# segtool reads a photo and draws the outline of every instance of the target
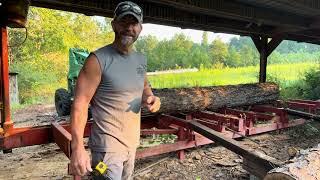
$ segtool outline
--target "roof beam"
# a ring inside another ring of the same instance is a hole
[[[172,0],[141,0],[140,3],[143,7],[146,5],[160,5],[173,8],[182,10],[188,12],[220,17],[233,19],[243,21],[251,22],[260,25],[270,25],[285,26],[299,28],[305,28],[310,23],[308,19],[298,16],[294,14],[288,14],[287,13],[285,17],[281,12],[272,10],[272,13],[267,13],[271,11],[265,8],[259,7],[250,6],[242,3],[224,0],[214,0],[216,1],[208,0],[178,0],[180,1]],[[105,16],[112,17],[114,8],[118,1],[114,0],[105,1],[101,0],[36,0],[32,0],[32,5],[37,6],[70,11],[79,12],[90,15],[101,15]]]
[[[200,0],[202,1],[194,0],[182,0],[178,1],[174,0],[143,0],[146,2],[151,2],[164,5],[183,10],[189,12],[195,12],[208,15],[213,15],[221,17],[239,20],[243,21],[252,22],[261,25],[270,25],[283,26],[299,28],[306,28],[310,20],[294,14],[288,13],[284,16],[282,12],[274,10],[270,14],[270,10],[262,7],[256,7],[237,2],[230,1],[224,0],[214,0],[216,1],[208,0]]]
[[[267,58],[276,48],[283,40],[284,39],[284,35],[278,35],[280,36],[272,37],[272,38],[268,43],[267,38],[268,37],[260,36],[251,36],[251,38],[260,54],[263,52],[261,51],[265,49],[265,54]]]
[[[156,23],[166,25],[177,26],[183,28],[189,28],[193,29],[206,30],[216,32],[220,32],[244,35],[254,34],[261,35],[261,34],[265,35],[264,32],[266,29],[272,30],[268,27],[260,27],[254,24],[248,26],[248,22],[242,21],[233,20],[231,19],[227,22],[224,18],[211,16],[192,13],[185,13],[185,11],[171,7],[160,4],[150,2],[141,4],[144,10],[144,23]],[[116,5],[118,1],[112,0],[108,1],[108,3],[100,4],[95,3],[91,0],[90,3],[84,3],[88,1],[78,0],[76,4],[73,0],[66,0],[62,1],[56,0],[33,0],[31,5],[49,8],[83,13],[87,15],[104,15],[109,17],[113,17],[113,10]]]
[[[267,57],[274,51],[283,40],[283,36],[276,36],[278,37],[274,37],[271,39],[272,40],[268,42],[267,47],[267,51],[266,53]]]
[[[315,16],[320,15],[320,4],[318,0],[295,0],[294,3],[290,0],[271,0],[273,1],[267,0],[237,0],[237,1],[245,3],[252,4],[262,7],[267,7],[277,9],[283,11],[299,14],[305,16]]]
[[[144,10],[145,18],[145,22],[152,23],[195,29],[236,34],[247,36],[260,36],[273,37],[279,35],[284,35],[289,40],[304,41],[318,44],[320,40],[320,36],[317,30],[312,30],[308,25],[318,26],[316,21],[304,18],[300,16],[284,12],[282,13],[273,9],[268,9],[261,7],[254,6],[254,3],[249,4],[242,3],[232,0],[180,0],[132,0],[139,3]],[[88,15],[98,15],[108,17],[113,17],[113,11],[119,0],[31,0],[31,5],[35,6],[81,13]],[[267,0],[271,2],[276,0]]]

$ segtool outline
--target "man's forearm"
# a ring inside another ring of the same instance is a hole
[[[74,149],[80,147],[84,147],[83,139],[85,126],[86,126],[88,111],[88,107],[86,106],[81,105],[81,103],[79,103],[75,102],[72,108],[73,108],[71,116],[71,133],[72,137],[71,148]]]
[[[152,91],[151,87],[148,81],[146,79],[144,83],[143,97],[143,101],[145,101],[149,96],[153,96],[154,95]]]

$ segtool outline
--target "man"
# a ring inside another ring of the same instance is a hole
[[[143,13],[141,8],[136,4],[129,1],[118,3],[114,13],[114,18],[111,23],[115,34],[115,39],[113,43],[101,48],[90,54],[78,77],[76,88],[74,101],[71,114],[72,153],[71,158],[71,168],[74,173],[82,176],[92,171],[91,166],[94,167],[101,161],[106,163],[109,169],[108,175],[112,180],[131,179],[133,171],[136,149],[139,144],[140,132],[140,113],[141,104],[143,104],[152,112],[158,111],[160,107],[160,99],[153,95],[146,76],[146,61],[145,57],[138,53],[133,51],[132,46],[137,39],[142,29]],[[83,137],[88,111],[89,102],[91,105],[92,115],[94,120],[89,141],[92,157],[92,165],[90,162],[90,158],[84,147]]]

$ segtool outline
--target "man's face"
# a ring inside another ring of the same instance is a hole
[[[116,40],[117,38],[121,43],[123,45],[127,47],[131,46],[137,39],[142,29],[142,27],[141,23],[139,23],[137,19],[131,15],[127,15],[122,18],[121,19],[112,21],[112,26],[116,36]]]

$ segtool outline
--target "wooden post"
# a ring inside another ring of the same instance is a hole
[[[266,82],[266,75],[267,59],[267,38],[265,37],[261,37],[261,41],[260,44],[261,42],[260,57],[260,66],[259,79],[259,83],[263,83]]]
[[[267,58],[273,51],[282,41],[283,40],[283,36],[278,35],[278,36],[272,38],[272,39],[268,44],[268,39],[266,36],[260,37],[262,36],[252,36],[251,38],[255,45],[260,55],[260,64],[259,79],[259,83],[263,83],[266,82],[266,74],[267,62]]]

